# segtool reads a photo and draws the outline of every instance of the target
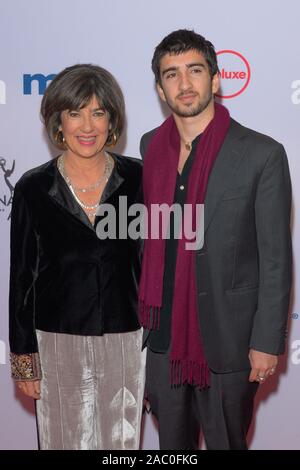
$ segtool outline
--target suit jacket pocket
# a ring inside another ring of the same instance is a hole
[[[258,291],[258,285],[256,284],[254,285],[250,285],[246,286],[238,287],[231,289],[225,290],[226,294],[231,295],[236,295],[249,293],[253,292]]]
[[[248,194],[249,194],[251,187],[250,185],[242,185],[244,186],[240,186],[233,188],[228,188],[225,192],[223,196],[222,201],[226,201],[230,200],[237,199],[244,197]]]

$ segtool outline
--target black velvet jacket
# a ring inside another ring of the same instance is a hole
[[[123,239],[114,239],[99,240],[95,228],[100,219],[96,217],[94,228],[90,223],[86,215],[74,199],[57,168],[57,158],[25,173],[18,182],[15,188],[11,220],[11,264],[10,287],[10,346],[11,352],[20,354],[38,352],[35,329],[51,332],[86,335],[99,335],[137,330],[140,326],[137,315],[137,292],[140,270],[141,244],[139,240]],[[142,161],[113,154],[115,165],[113,171],[102,195],[101,202],[112,204],[116,209],[117,219],[119,215],[119,196],[127,196],[128,208],[132,203],[141,202]]]

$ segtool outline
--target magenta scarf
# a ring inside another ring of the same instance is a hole
[[[171,367],[171,384],[179,384],[188,383],[203,387],[209,385],[209,371],[203,349],[198,316],[195,259],[195,250],[186,250],[184,245],[192,240],[186,240],[184,233],[178,242],[173,305],[172,310],[171,343],[170,363]],[[172,206],[177,176],[177,172],[180,149],[180,137],[172,114],[158,129],[154,135],[148,147],[145,157],[143,179],[144,201],[148,211],[148,229],[151,234],[151,205],[165,203]],[[186,204],[192,204],[192,212],[193,230],[195,230],[196,210],[196,204],[203,204],[205,197],[209,176],[215,160],[225,138],[230,124],[230,118],[228,110],[215,102],[215,112],[214,117],[205,130],[198,145],[189,178]],[[153,239],[149,238],[145,240],[141,279],[139,291],[139,307],[142,325],[148,329],[159,329],[160,310],[162,305],[165,250],[165,241],[161,231],[159,239]]]

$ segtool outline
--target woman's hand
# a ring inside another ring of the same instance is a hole
[[[40,380],[34,380],[28,381],[30,380],[25,380],[23,381],[17,381],[17,387],[26,395],[32,398],[36,399],[40,399]]]

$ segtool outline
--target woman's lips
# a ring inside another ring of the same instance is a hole
[[[77,138],[79,142],[81,145],[90,146],[94,145],[96,141],[96,137],[79,137]]]

